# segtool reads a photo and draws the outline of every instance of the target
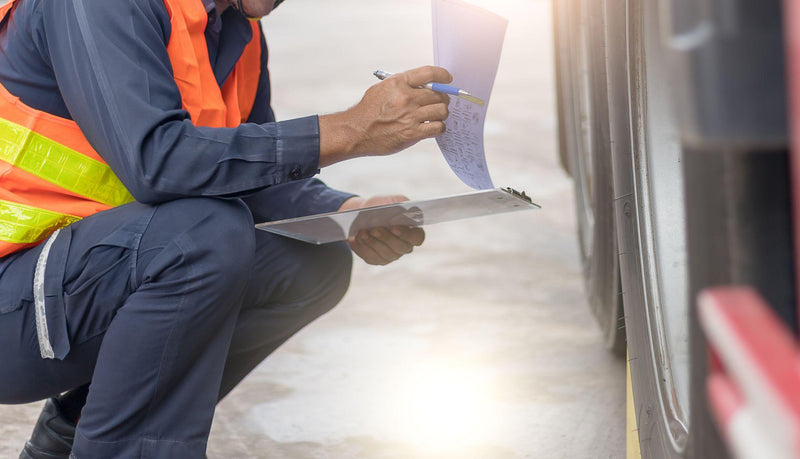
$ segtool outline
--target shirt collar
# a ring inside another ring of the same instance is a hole
[[[208,23],[207,27],[208,29],[214,37],[214,41],[217,41],[221,28],[221,18],[219,13],[216,9],[216,5],[215,0],[202,0],[206,10],[208,14]]]
[[[203,0],[203,3],[207,12],[207,13],[211,13],[214,8],[215,10],[216,6],[215,0]]]

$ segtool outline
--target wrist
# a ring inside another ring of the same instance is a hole
[[[360,208],[364,206],[364,199],[358,196],[352,196],[346,200],[342,203],[338,210],[340,211],[356,209]]]
[[[319,165],[320,169],[335,163],[356,157],[355,149],[359,135],[357,130],[348,119],[345,112],[325,115],[319,115],[320,146]]]

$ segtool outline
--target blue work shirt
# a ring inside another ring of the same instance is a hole
[[[270,83],[267,68],[267,47],[262,33],[262,71],[254,107],[247,123],[235,128],[195,127],[183,107],[166,48],[171,32],[170,19],[163,0],[22,0],[0,28],[0,83],[30,107],[77,122],[94,149],[103,157],[137,201],[151,204],[191,196],[243,197],[259,222],[335,210],[351,195],[335,191],[312,177],[318,172],[319,148],[319,128],[317,115],[277,123],[270,107]],[[220,86],[225,82],[253,33],[247,19],[230,7],[220,16],[213,7],[213,0],[196,0],[205,4],[211,18],[206,33],[213,72]]]
[[[319,154],[319,127],[316,115],[277,123],[270,107],[270,84],[267,69],[267,47],[262,33],[262,70],[254,106],[247,123],[235,128],[195,127],[184,109],[166,48],[171,33],[170,19],[163,0],[19,0],[12,15],[0,24],[0,83],[29,107],[77,122],[89,142],[105,160],[138,202],[155,204],[179,198],[203,196],[243,198],[257,222],[334,211],[351,195],[330,189],[312,176],[317,173]],[[216,10],[207,8],[211,18],[206,34],[213,71],[220,87],[225,82],[253,33],[248,21],[232,8],[218,16]],[[48,269],[44,284],[46,323],[56,358],[63,359],[70,349],[62,288],[64,268],[70,243],[69,230],[56,240],[47,258]],[[19,286],[22,293],[0,291],[0,312],[17,306],[21,301],[32,301],[31,273],[8,269],[13,260],[26,252],[19,252],[0,258],[0,277],[9,285]],[[196,0],[209,7],[214,1]]]

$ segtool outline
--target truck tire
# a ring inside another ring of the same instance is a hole
[[[657,2],[652,0],[604,0],[605,10],[611,137],[614,145],[613,160],[617,238],[622,286],[635,413],[642,458],[693,458],[713,459],[727,455],[707,414],[704,386],[691,384],[692,376],[705,379],[705,348],[693,334],[699,332],[690,305],[688,258],[685,233],[686,213],[683,185],[682,152],[675,123],[670,119],[669,82],[666,78],[669,56],[660,46]],[[705,453],[697,455],[698,445]]]
[[[609,292],[618,288],[609,273],[618,273],[625,310],[624,318],[640,449],[644,458],[716,459],[729,456],[710,417],[706,397],[707,356],[706,343],[697,321],[694,298],[701,289],[720,284],[753,285],[775,308],[787,324],[796,324],[794,293],[787,151],[768,136],[750,143],[685,144],[685,134],[671,114],[673,98],[680,97],[669,77],[677,73],[670,54],[661,43],[660,25],[664,23],[658,0],[559,0],[554,2],[558,103],[562,155],[575,182],[579,232],[588,297],[609,338],[608,313],[614,307],[621,309],[620,300],[610,301]],[[704,100],[703,107],[714,114],[714,100]],[[610,247],[618,248],[618,257],[608,257]],[[703,62],[706,73],[711,62]],[[613,224],[605,218],[612,213]]]
[[[775,304],[794,305],[787,155],[785,151],[738,150],[702,151],[683,147],[670,108],[672,56],[662,47],[657,0],[605,0],[611,135],[614,146],[613,161],[616,221],[634,403],[642,457],[709,459],[730,457],[709,414],[706,392],[707,360],[706,343],[697,319],[695,298],[701,289],[722,284],[745,284],[754,286]],[[659,231],[668,233],[674,240],[679,232],[682,243],[659,242]],[[785,311],[779,311],[787,320],[793,320]],[[683,269],[672,269],[682,263]]]
[[[602,58],[604,43],[603,24],[593,20],[602,14],[602,4],[594,0],[558,0],[553,3],[553,10],[556,52],[556,77],[561,157],[573,179],[577,214],[578,237],[585,289],[589,305],[597,320],[604,338],[606,347],[620,357],[625,353],[625,338],[623,308],[620,296],[613,209],[613,183],[606,89],[605,62]]]

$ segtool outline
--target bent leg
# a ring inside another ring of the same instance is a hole
[[[77,429],[73,452],[78,458],[115,457],[191,458],[203,456],[214,410],[223,367],[241,302],[243,290],[252,267],[253,225],[249,212],[241,202],[201,199],[190,199],[160,205],[141,240],[137,254],[136,270],[132,278],[134,290],[118,310],[105,333],[100,349],[89,395]],[[181,225],[181,231],[173,231],[176,224]]]
[[[19,401],[30,401],[50,396],[93,380],[89,402],[84,410],[74,452],[79,458],[143,454],[155,457],[193,457],[202,454],[214,407],[204,396],[213,386],[214,399],[223,397],[259,363],[297,331],[338,304],[349,284],[352,259],[349,247],[343,243],[318,247],[256,231],[256,257],[252,274],[243,267],[253,252],[246,235],[226,238],[216,230],[213,235],[169,238],[188,231],[173,229],[177,223],[198,232],[214,217],[183,200],[155,214],[136,251],[128,255],[115,252],[113,232],[90,224],[92,217],[74,226],[65,286],[66,307],[72,311],[70,328],[71,350],[63,360],[39,359],[35,331],[20,324],[34,324],[33,308],[22,308],[13,321],[0,314],[0,342],[24,343],[29,355],[24,360],[27,367],[17,374],[35,376],[36,384],[14,381],[10,386],[34,388]],[[216,283],[213,278],[186,272],[179,248],[194,239],[218,241],[242,241],[236,249],[215,243],[203,259],[208,260],[221,256],[239,263],[223,271],[244,273]],[[226,315],[219,312],[236,309],[237,283],[248,276],[243,310],[239,313],[220,386],[221,349],[227,352],[235,313]],[[117,291],[121,282],[114,277],[121,264],[136,266],[124,291]],[[153,307],[177,292],[194,299],[158,308]],[[136,212],[120,207],[101,217],[105,220],[115,220],[114,213],[127,213],[116,218],[127,222]],[[182,310],[200,312],[201,317],[170,327]],[[230,215],[230,209],[211,213],[227,221],[239,221],[239,215]],[[248,221],[241,230],[252,235],[252,224]],[[217,303],[216,314],[204,312]],[[98,234],[110,234],[100,238],[108,245],[98,244]],[[230,284],[224,288],[210,288],[215,284]],[[0,399],[3,391],[3,379],[0,375]],[[181,332],[189,338],[181,339],[174,335]],[[133,204],[137,211],[148,207]]]
[[[254,245],[252,219],[242,202],[211,199],[186,199],[152,207],[134,203],[94,215],[66,228],[53,244],[46,271],[47,299],[56,302],[46,316],[57,359],[41,359],[31,290],[21,293],[20,308],[0,316],[0,350],[5,372],[0,372],[0,402],[8,403],[38,400],[91,381],[90,394],[79,424],[73,451],[78,458],[113,457],[202,457],[218,393],[222,371],[247,280],[252,269]],[[24,284],[32,285],[32,273],[40,247],[18,255],[0,276],[0,291],[17,274],[30,277]]]
[[[301,329],[334,307],[344,295],[349,285],[353,257],[347,243],[338,243],[316,246],[261,231],[256,231],[256,256],[253,273],[247,287],[225,367],[219,398],[223,398],[256,366],[288,339]]]

